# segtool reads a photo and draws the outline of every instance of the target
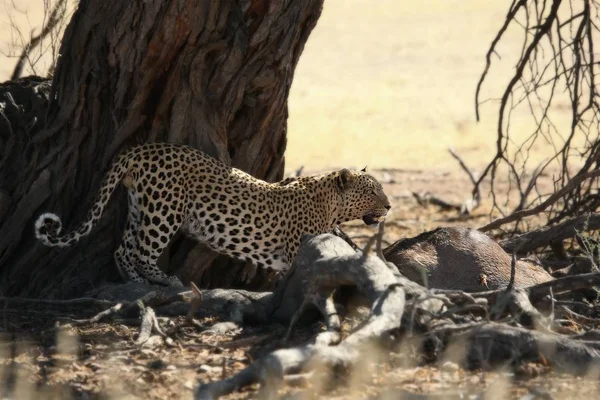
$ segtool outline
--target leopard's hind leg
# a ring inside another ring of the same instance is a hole
[[[138,267],[135,255],[135,250],[138,245],[137,237],[141,220],[141,214],[136,197],[134,192],[130,189],[128,192],[128,211],[127,222],[123,233],[122,242],[114,254],[115,261],[120,274],[124,280],[149,284],[149,281],[138,273]]]
[[[138,271],[143,277],[151,282],[171,286],[182,286],[181,281],[175,276],[168,276],[158,267],[157,263],[160,256],[183,223],[184,215],[183,202],[174,199],[170,202],[157,202],[153,204],[154,209],[151,215],[148,211],[141,211],[140,225],[137,234],[137,245],[135,249],[134,256],[138,267]]]

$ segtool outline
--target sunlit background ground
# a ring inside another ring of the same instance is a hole
[[[297,68],[290,98],[289,136],[286,159],[288,172],[304,165],[307,170],[352,166],[440,169],[456,168],[456,162],[448,155],[447,148],[453,146],[472,167],[481,167],[494,153],[498,101],[490,101],[484,105],[481,123],[475,121],[474,96],[476,84],[484,66],[485,55],[491,41],[504,20],[509,2],[494,0],[431,0],[419,2],[408,2],[396,0],[326,0],[322,16],[310,38]],[[10,14],[25,35],[41,25],[43,17],[43,0],[3,0],[0,16],[0,48],[5,54],[10,52],[10,42],[19,42],[9,23]],[[499,97],[513,70],[515,60],[521,49],[523,34],[521,29],[513,29],[499,48],[498,56],[493,57],[494,64],[483,92],[483,98]],[[531,132],[530,118],[525,110],[512,116],[512,127],[517,142]],[[0,81],[7,80],[16,60],[0,56]],[[549,150],[541,144],[534,148],[534,158],[545,158]],[[555,119],[558,124],[565,123],[569,115],[565,109],[556,111]]]

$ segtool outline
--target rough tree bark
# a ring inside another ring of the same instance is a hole
[[[161,1],[82,0],[65,33],[49,96],[47,112],[28,113],[27,120],[21,121],[28,106],[13,100],[17,116],[0,118],[9,127],[0,134],[4,145],[0,149],[0,265],[3,275],[0,289],[4,294],[29,296],[66,297],[81,293],[106,278],[118,275],[111,256],[120,238],[126,205],[121,192],[117,192],[102,221],[89,237],[70,249],[49,249],[35,242],[31,223],[41,211],[52,211],[61,216],[69,229],[77,225],[86,214],[106,168],[116,154],[125,148],[141,142],[166,141],[189,144],[258,177],[273,181],[282,177],[286,139],[287,100],[295,68],[305,43],[321,12],[323,0],[306,0],[291,2],[268,2],[260,0],[186,2],[182,0]],[[233,277],[239,276],[240,265],[210,276],[209,283],[199,274],[214,258],[181,239],[171,249],[171,258],[187,268],[178,275],[207,283],[224,286],[238,283]],[[219,267],[230,261],[217,257]],[[188,260],[188,253],[198,256]]]

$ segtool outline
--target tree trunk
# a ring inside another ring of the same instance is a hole
[[[119,242],[126,208],[122,189],[116,192],[100,223],[89,236],[70,248],[48,248],[35,241],[32,224],[39,212],[50,211],[62,217],[67,231],[78,225],[88,211],[104,172],[115,156],[124,149],[138,143],[164,141],[190,144],[221,160],[260,178],[275,181],[283,176],[286,139],[287,99],[296,65],[305,43],[321,12],[323,0],[302,0],[287,2],[257,0],[188,2],[180,0],[160,1],[82,0],[65,33],[50,92],[46,116],[39,112],[33,116],[14,115],[8,119],[12,128],[0,133],[0,149],[0,266],[3,273],[1,289],[4,294],[40,297],[66,297],[79,294],[106,279],[117,279],[112,254]],[[201,282],[203,286],[240,284],[240,262],[225,272],[207,274],[206,265],[214,261],[221,268],[232,264],[222,257],[208,255],[194,244],[180,238],[172,246],[166,264],[178,264],[178,275]]]

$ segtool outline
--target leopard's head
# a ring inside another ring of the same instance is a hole
[[[358,219],[362,219],[367,225],[376,225],[384,220],[391,205],[380,183],[372,176],[368,174],[365,170],[359,171],[353,171],[346,169],[341,169],[336,176],[336,185],[342,196],[343,200],[343,209],[341,213],[341,222]]]

